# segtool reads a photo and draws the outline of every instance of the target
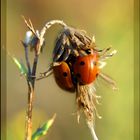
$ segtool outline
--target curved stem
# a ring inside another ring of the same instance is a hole
[[[61,20],[52,20],[48,22],[47,22],[43,28],[42,29],[40,33],[40,35],[39,33],[37,37],[39,38],[40,42],[40,47],[38,49],[38,54],[39,54],[44,41],[44,36],[47,30],[48,29],[53,25],[58,24],[62,26],[62,27],[66,27],[67,25]]]
[[[58,24],[62,26],[62,27],[66,27],[67,25],[61,20],[52,20],[48,22],[47,22],[43,28],[42,29],[40,35],[40,37],[43,37],[45,34],[47,29],[48,29],[53,25]]]

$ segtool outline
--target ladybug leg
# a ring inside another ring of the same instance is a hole
[[[40,73],[40,76],[35,80],[40,80],[46,78],[52,74],[54,72],[51,70],[49,71],[47,71],[43,73]]]
[[[99,74],[99,78],[100,77],[104,80],[109,84],[110,84],[113,90],[117,90],[118,89],[116,85],[116,82],[111,78],[107,75],[103,73],[100,72]]]
[[[39,74],[41,75],[37,78],[36,79],[36,80],[40,80],[46,78],[52,74],[53,72],[53,67],[51,63],[49,67],[50,68],[46,69],[48,70],[42,73]]]

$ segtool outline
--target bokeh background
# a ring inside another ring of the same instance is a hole
[[[100,120],[96,118],[96,132],[100,140],[133,140],[134,128],[134,74],[134,67],[133,54],[134,49],[133,20],[134,3],[133,0],[118,0],[114,1],[110,0],[68,0],[70,1],[62,0],[57,1],[55,0],[7,0],[7,9],[6,7],[7,15],[7,50],[16,57],[24,61],[24,52],[20,40],[24,39],[24,35],[27,29],[21,17],[23,14],[26,18],[30,18],[35,28],[39,30],[43,27],[46,22],[53,19],[62,19],[69,25],[71,25],[77,28],[86,30],[91,37],[95,34],[96,44],[99,48],[105,48],[111,45],[119,52],[114,57],[108,60],[108,65],[104,68],[104,72],[108,74],[116,80],[119,91],[113,91],[104,83],[100,82],[96,93],[102,96],[101,101],[102,105],[97,107],[99,112],[104,117]],[[54,78],[51,76],[48,78],[40,81],[36,83],[36,92],[34,101],[33,116],[33,131],[47,120],[55,113],[57,114],[56,120],[48,135],[42,138],[42,140],[86,140],[92,140],[90,133],[83,118],[82,117],[79,124],[77,124],[76,115],[73,115],[76,111],[75,95],[62,90],[56,85]],[[27,86],[24,77],[20,77],[18,69],[9,57],[7,57],[7,125],[7,140],[24,139],[25,129],[25,115],[27,104]],[[57,34],[61,28],[60,26],[55,26],[49,29],[45,37],[46,41],[46,45],[43,54],[40,56],[38,68],[38,73],[45,71],[45,70],[52,59],[52,51]],[[32,60],[32,53],[31,58]]]

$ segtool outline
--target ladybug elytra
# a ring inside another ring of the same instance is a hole
[[[63,89],[67,90],[72,91],[74,90],[74,86],[72,81],[70,68],[69,67],[67,63],[63,61],[63,62],[60,63],[60,64],[53,66],[53,70],[55,79],[57,84]]]
[[[58,65],[57,65],[53,67],[54,75],[56,82],[59,86],[63,89],[74,91],[74,85],[78,84],[75,82],[77,82],[82,85],[86,85],[92,83],[96,78],[99,72],[99,68],[97,67],[98,59],[98,54],[94,52],[91,53],[84,56],[79,56],[74,59],[74,62],[70,60],[65,62],[63,61],[59,63],[58,61]]]
[[[89,84],[93,82],[96,78],[99,72],[99,68],[97,66],[98,60],[98,56],[95,52],[94,54],[90,54],[85,56],[81,56],[77,57],[76,62],[75,62],[73,67],[74,73],[74,74],[76,77],[78,82],[83,85]]]

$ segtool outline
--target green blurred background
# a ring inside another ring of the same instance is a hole
[[[70,1],[62,0],[11,0],[7,0],[7,50],[16,57],[24,60],[24,52],[20,40],[24,39],[24,35],[27,30],[21,15],[31,19],[33,24],[36,29],[40,30],[47,21],[54,19],[62,19],[69,25],[71,25],[77,28],[86,30],[90,36],[95,35],[96,45],[100,48],[105,48],[111,45],[119,52],[115,56],[108,61],[108,65],[104,68],[104,72],[108,74],[116,80],[119,91],[114,91],[110,88],[101,82],[96,93],[102,96],[102,100],[101,101],[102,105],[97,107],[99,112],[104,117],[100,120],[96,118],[96,132],[100,140],[133,140],[134,128],[134,83],[134,78],[133,71],[134,66],[133,55],[134,48],[133,21],[133,14],[134,8],[133,0],[118,0],[114,1],[110,0],[68,0]],[[82,117],[78,125],[74,114],[76,110],[75,95],[62,90],[57,86],[52,75],[51,77],[40,81],[36,83],[36,91],[33,112],[33,130],[49,119],[55,112],[57,115],[56,121],[46,137],[42,138],[42,140],[85,140],[92,140],[91,135]],[[20,77],[18,69],[8,56],[7,59],[7,140],[24,139],[25,129],[25,113],[27,105],[27,86],[24,77]],[[61,28],[60,26],[54,26],[48,30],[46,37],[46,46],[42,55],[40,56],[38,68],[38,72],[44,72],[51,60],[52,50],[54,45],[54,41]]]

